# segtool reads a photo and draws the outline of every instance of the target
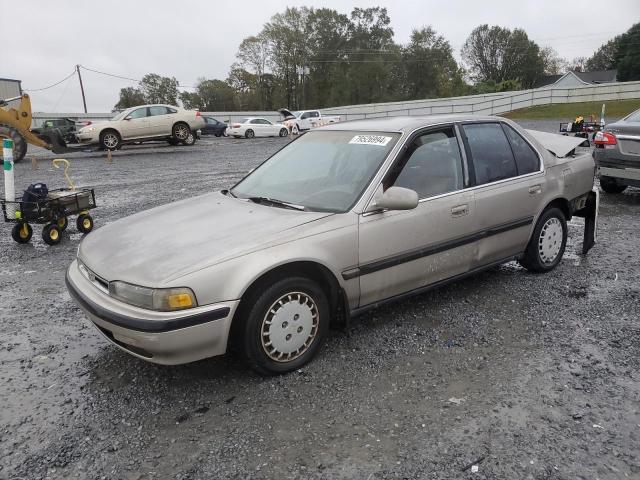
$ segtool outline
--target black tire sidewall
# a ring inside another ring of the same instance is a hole
[[[0,131],[4,136],[9,137],[13,140],[14,144],[13,155],[13,163],[19,163],[25,156],[28,148],[27,143],[23,136],[14,128],[8,125],[4,124],[0,124]]]
[[[300,277],[293,277],[280,280],[265,289],[261,289],[257,295],[247,301],[249,307],[240,311],[242,326],[237,331],[240,348],[251,368],[264,375],[276,375],[289,372],[300,368],[312,359],[320,349],[326,337],[329,327],[330,320],[329,316],[330,312],[326,295],[320,286],[308,278]],[[267,311],[276,300],[287,293],[299,291],[310,296],[315,303],[319,313],[319,320],[318,331],[314,341],[306,352],[294,360],[284,363],[277,362],[268,357],[261,344],[261,329],[263,319]]]
[[[254,138],[255,136],[255,132],[252,130],[247,130],[245,134],[245,137],[248,139]]]
[[[522,263],[528,269],[535,272],[543,273],[553,270],[561,261],[563,257],[568,237],[568,229],[566,219],[564,213],[558,208],[552,207],[545,210],[540,216],[536,224]],[[559,218],[563,232],[562,244],[559,252],[553,263],[549,264],[543,263],[540,257],[538,246],[541,232],[544,225],[552,217]]]
[[[618,185],[612,178],[603,176],[604,177],[600,177],[600,187],[605,193],[614,194],[622,193],[627,187],[622,185]]]

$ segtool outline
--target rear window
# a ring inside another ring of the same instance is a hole
[[[624,119],[624,121],[633,122],[640,122],[640,109],[633,112]]]
[[[510,145],[499,123],[488,123],[486,124],[472,124],[464,125],[463,129],[471,155],[475,176],[476,184],[480,185],[517,176],[517,169]]]

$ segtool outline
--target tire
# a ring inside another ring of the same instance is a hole
[[[58,219],[57,219],[56,223],[58,227],[61,231],[65,231],[67,229],[68,225],[68,218],[65,216]]]
[[[288,135],[288,129],[284,128],[282,128],[279,133],[279,136],[282,137],[287,137]]]
[[[79,232],[85,234],[89,233],[93,230],[94,224],[93,220],[91,216],[87,214],[80,214],[76,220],[76,227]]]
[[[602,176],[600,178],[600,186],[602,190],[606,193],[611,194],[618,194],[623,192],[628,186],[623,185],[619,185],[612,177]]]
[[[29,242],[32,237],[33,233],[32,227],[27,223],[21,223],[23,224],[18,223],[12,228],[11,235],[14,241],[20,244],[25,244]]]
[[[60,243],[62,236],[62,232],[60,228],[55,224],[52,223],[45,225],[42,231],[42,237],[45,243],[49,245],[55,245]]]
[[[172,146],[177,146],[179,143],[180,142],[173,138],[168,138],[170,139],[167,139],[168,144]]]
[[[524,255],[519,261],[522,266],[528,270],[537,273],[545,273],[554,269],[561,262],[566,246],[568,233],[565,215],[559,208],[551,207],[544,211],[539,218],[532,235]]]
[[[245,136],[247,139],[251,139],[255,137],[255,134],[253,130],[249,129],[245,132]]]
[[[8,125],[0,124],[0,140],[5,139],[10,139],[14,141],[13,159],[14,163],[19,163],[25,156],[27,152],[27,143],[23,136],[19,132],[18,130]],[[2,148],[0,148],[0,159],[3,159]]]
[[[192,132],[190,130],[189,136],[188,134],[187,139],[181,142],[183,145],[190,146],[195,144],[196,142],[196,135]]]
[[[325,293],[315,282],[303,277],[288,277],[278,281],[265,288],[259,289],[242,303],[247,307],[240,309],[237,321],[241,322],[234,330],[234,342],[250,368],[263,375],[276,375],[296,370],[308,362],[317,354],[327,334],[329,326],[329,306]]]
[[[172,137],[176,140],[180,142],[186,141],[189,135],[193,133],[190,128],[186,123],[182,122],[177,122],[179,123],[174,124],[172,128]]]
[[[240,139],[242,137],[240,136],[234,135],[233,137],[237,139]]]
[[[101,148],[112,151],[120,149],[122,145],[122,141],[120,136],[117,131],[113,130],[107,130],[100,133],[99,142]]]
[[[297,124],[292,127],[292,134],[294,135],[298,135],[300,133],[300,129],[298,124]]]
[[[220,137],[222,136],[222,132],[216,132],[215,135],[215,137]]]

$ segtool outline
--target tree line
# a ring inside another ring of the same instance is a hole
[[[531,88],[545,75],[559,74],[569,70],[601,70],[618,68],[618,81],[640,80],[640,23],[604,44],[589,58],[563,59],[550,46],[542,47],[532,40],[523,29],[511,29],[498,26],[480,25],[471,32],[461,49],[462,65],[455,60],[450,42],[430,26],[414,29],[407,44],[401,45],[395,42],[391,21],[386,8],[354,8],[349,15],[327,8],[293,7],[273,16],[257,34],[245,38],[239,46],[235,61],[226,79],[199,79],[193,91],[182,91],[176,78],[147,74],[138,86],[122,88],[116,110],[145,103],[182,103],[185,107],[209,111],[274,110],[283,106],[296,109],[445,97]]]

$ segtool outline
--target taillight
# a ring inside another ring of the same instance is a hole
[[[196,117],[201,117],[201,113],[198,111],[196,111]]]
[[[232,123],[231,128],[240,128],[241,126],[241,124],[239,124],[235,123],[237,124],[233,124]]]
[[[597,145],[615,145],[617,142],[616,138],[613,134],[606,132],[597,132],[594,138],[594,143]]]

